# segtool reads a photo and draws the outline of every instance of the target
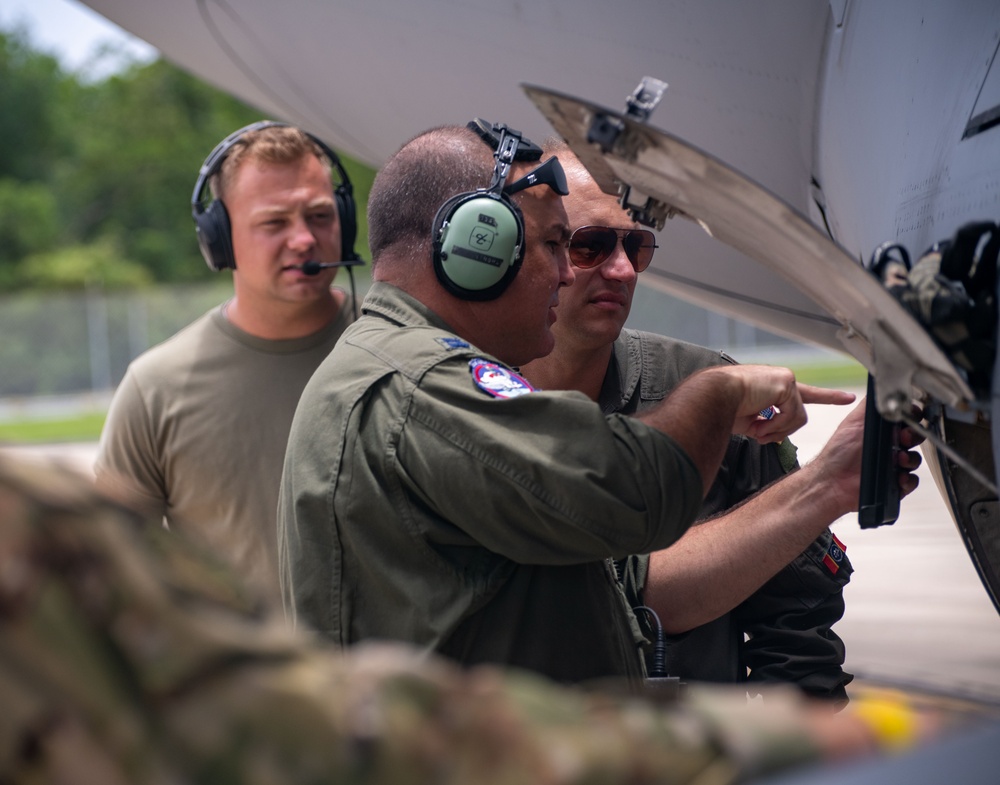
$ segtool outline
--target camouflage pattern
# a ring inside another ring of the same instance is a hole
[[[293,633],[215,559],[123,506],[97,494],[84,476],[0,454],[0,783],[158,784],[383,783],[722,783],[817,756],[805,735],[798,699],[790,693],[770,697],[764,710],[729,692],[689,690],[680,701],[662,707],[630,695],[563,688],[535,676],[484,668],[467,671],[397,646],[366,645],[344,653],[302,633]]]

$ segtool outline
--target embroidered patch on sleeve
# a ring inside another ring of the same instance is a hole
[[[448,349],[463,349],[470,348],[470,344],[466,341],[460,338],[453,336],[449,336],[447,337],[440,337],[435,339],[438,343]]]
[[[482,358],[475,358],[469,361],[469,367],[475,385],[485,392],[494,397],[504,399],[513,398],[536,391],[528,381],[518,374],[494,362],[488,361]]]
[[[846,546],[833,534],[831,543],[823,557],[823,563],[832,574],[836,574],[839,570],[845,555]]]

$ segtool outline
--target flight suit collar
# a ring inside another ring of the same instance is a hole
[[[622,411],[634,395],[639,383],[642,369],[640,343],[637,336],[632,331],[623,330],[612,346],[612,356],[602,386],[598,402],[605,414]]]
[[[420,326],[429,324],[449,332],[454,332],[450,326],[435,312],[418,300],[397,287],[383,282],[374,282],[369,290],[362,304],[362,314],[382,317],[400,326]]]

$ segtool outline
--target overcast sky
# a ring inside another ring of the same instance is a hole
[[[122,46],[125,54],[145,59],[156,57],[156,51],[76,0],[0,0],[0,27],[7,31],[22,23],[27,27],[31,41],[36,48],[55,55],[67,69],[76,71],[86,67],[102,44],[109,43]],[[103,70],[115,67],[113,63],[103,63]]]

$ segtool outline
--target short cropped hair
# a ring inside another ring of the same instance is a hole
[[[218,199],[223,199],[243,163],[249,160],[271,164],[286,164],[296,162],[308,155],[314,155],[321,163],[327,171],[332,171],[332,162],[320,146],[308,135],[298,128],[287,126],[270,126],[264,128],[248,132],[239,138],[229,151],[219,171],[210,178],[209,185],[213,196]]]
[[[544,157],[566,155],[564,154],[574,155],[572,149],[569,145],[562,137],[556,136],[549,136],[544,139],[541,145]]]
[[[441,205],[454,195],[487,187],[491,180],[494,164],[492,149],[473,131],[463,126],[443,126],[426,131],[407,142],[387,161],[374,180],[368,202],[369,245],[374,266],[383,250],[402,243],[418,246],[430,242],[433,221]]]
[[[555,156],[559,158],[560,163],[567,175],[574,174],[580,175],[592,180],[592,176],[570,146],[562,137],[550,136],[543,141],[541,145],[545,157]]]

